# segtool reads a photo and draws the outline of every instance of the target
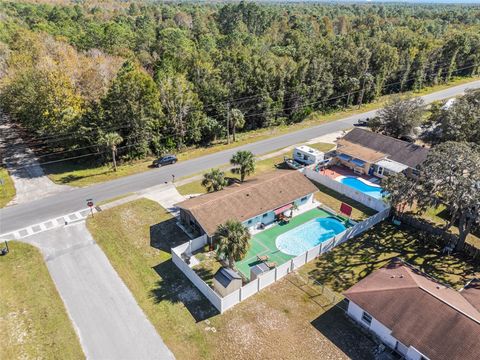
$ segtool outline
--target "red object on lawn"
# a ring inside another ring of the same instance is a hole
[[[279,208],[274,211],[275,215],[278,215],[282,213],[291,208],[292,208],[293,205],[292,204],[288,204],[288,205],[283,206]]]
[[[346,215],[350,217],[352,213],[352,207],[344,203],[342,203],[340,207],[340,211],[341,213]]]

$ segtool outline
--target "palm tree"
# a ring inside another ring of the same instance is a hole
[[[240,129],[244,127],[245,123],[245,121],[243,113],[238,109],[232,109],[231,111],[230,120],[232,129],[232,133],[233,141],[234,143],[236,140],[236,129]]]
[[[225,178],[225,173],[219,169],[211,169],[211,170],[203,175],[203,179],[201,183],[202,186],[206,188],[208,192],[213,192],[221,190],[227,185],[227,181]]]
[[[249,247],[250,234],[247,228],[244,227],[242,223],[236,220],[228,220],[226,223],[219,225],[214,235],[214,237],[218,243],[217,254],[226,256],[229,262],[229,267],[233,269],[235,265],[235,261],[239,261],[247,254]]]
[[[114,132],[111,132],[106,134],[102,137],[102,141],[104,145],[110,148],[112,152],[112,156],[113,166],[115,173],[117,170],[116,158],[117,150],[117,145],[121,143],[123,139],[118,133]]]
[[[240,174],[240,179],[242,183],[246,176],[254,173],[255,169],[255,159],[253,153],[249,151],[239,151],[233,155],[230,161],[231,164],[237,166],[232,169],[232,172],[236,174]]]

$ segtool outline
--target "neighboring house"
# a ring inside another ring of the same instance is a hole
[[[200,235],[206,234],[210,239],[219,225],[224,223],[228,220],[237,220],[243,223],[247,228],[254,229],[262,224],[267,225],[273,223],[278,215],[288,211],[295,205],[300,209],[305,206],[309,206],[313,201],[313,194],[318,191],[317,187],[300,172],[291,170],[276,170],[248,180],[242,183],[232,185],[220,191],[205,194],[187,200],[176,205],[180,211],[180,223],[189,230]]]
[[[424,359],[439,360],[472,360],[480,358],[480,283],[474,280],[459,292],[440,283],[414,268],[396,259],[385,267],[377,270],[343,293],[349,301],[348,313],[352,318],[375,334],[388,346],[394,349],[408,360],[420,360]]]
[[[429,149],[424,147],[360,128],[355,128],[337,141],[336,156],[336,161],[358,173],[373,175],[382,178],[390,174],[395,173],[404,172],[407,176],[416,175],[418,166],[426,159]]]

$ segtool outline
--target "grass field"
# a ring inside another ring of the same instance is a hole
[[[88,226],[95,239],[106,254],[110,261],[177,359],[279,359],[283,358],[322,359],[371,359],[375,345],[340,312],[334,307],[320,307],[310,295],[291,282],[295,274],[290,275],[219,316],[207,301],[171,261],[170,247],[186,240],[170,215],[155,202],[142,199],[101,212],[88,221]]]
[[[0,168],[0,179],[4,180],[4,185],[0,185],[0,208],[2,208],[6,206],[15,196],[16,192],[13,182],[9,175],[7,170],[5,168],[1,167]]]
[[[302,122],[286,126],[279,126],[272,128],[266,128],[237,134],[237,142],[233,143],[227,144],[225,140],[221,140],[209,146],[205,147],[188,148],[177,154],[180,161],[191,159],[254,142],[285,134],[290,132],[341,119],[346,117],[380,108],[388,101],[389,96],[384,96],[371,103],[360,106],[347,109],[326,114],[314,113]],[[59,184],[65,184],[73,186],[85,186],[114,179],[124,176],[146,171],[153,158],[146,159],[124,164],[120,164],[117,172],[113,172],[110,165],[97,167],[87,163],[80,164],[71,162],[62,162],[49,165],[46,168],[49,177],[55,182]],[[416,96],[421,96],[451,87],[478,80],[478,78],[455,78],[448,84],[444,84],[426,88],[413,94]]]
[[[441,205],[436,208],[429,208],[424,213],[420,212],[415,208],[411,209],[411,214],[422,219],[441,227],[445,226],[450,220],[450,214],[447,209],[445,205]],[[474,228],[473,230],[467,237],[466,242],[480,249],[480,228],[476,233]],[[448,232],[459,235],[459,230],[455,223],[449,230]]]
[[[32,246],[12,240],[9,244],[10,252],[6,256],[0,257],[0,281],[1,287],[0,294],[0,359],[80,359],[84,358],[79,342],[65,309],[62,301],[49,274],[42,257],[38,250]]]

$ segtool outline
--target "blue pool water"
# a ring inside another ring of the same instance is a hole
[[[372,186],[367,184],[360,180],[355,177],[345,177],[340,180],[340,182],[346,185],[364,193],[375,198],[380,199],[382,198],[382,188],[378,186]]]
[[[277,237],[276,242],[276,247],[283,253],[296,256],[301,254],[316,246],[322,242],[329,239],[345,230],[346,228],[339,220],[332,218],[316,218],[289,231]]]

